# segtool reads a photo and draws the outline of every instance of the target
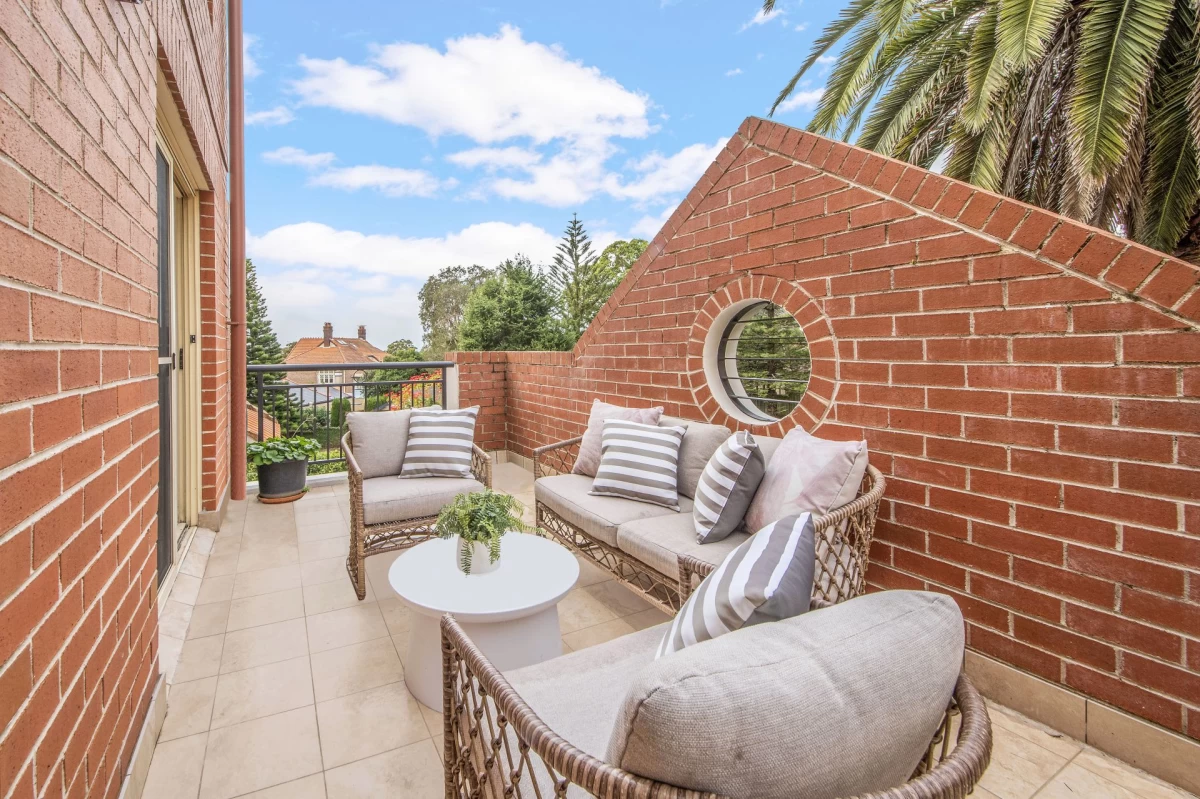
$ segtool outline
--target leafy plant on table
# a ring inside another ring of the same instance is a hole
[[[257,467],[284,462],[290,460],[302,460],[314,458],[320,451],[321,447],[319,443],[312,439],[301,437],[282,438],[276,437],[259,442],[255,441],[248,442],[246,447],[248,462]]]
[[[440,512],[436,524],[437,533],[442,538],[460,537],[465,542],[485,544],[488,548],[490,562],[494,563],[500,558],[500,546],[503,535],[510,531],[529,532],[533,530],[520,519],[524,507],[514,496],[485,489],[482,491],[459,495]],[[464,573],[470,574],[470,548],[460,548],[460,565]]]

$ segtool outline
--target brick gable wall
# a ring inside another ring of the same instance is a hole
[[[205,505],[214,508],[227,482],[227,319],[228,303],[224,13],[206,0],[152,0],[142,6],[105,0],[5,0],[0,3],[0,797],[117,796],[157,675],[156,515],[158,471],[157,348],[157,228],[155,150],[156,67],[163,67],[211,189],[202,196],[203,392],[205,427]]]
[[[662,404],[670,414],[746,427],[729,419],[713,399],[699,365],[704,336],[719,309],[750,295],[782,302],[799,317],[812,344],[814,378],[803,405],[784,422],[750,429],[775,436],[799,424],[825,438],[865,438],[888,482],[868,575],[874,588],[925,588],[952,594],[965,613],[970,648],[1200,740],[1200,273],[1195,267],[1094,229],[904,164],[766,121],[749,119],[691,192],[571,353],[457,353],[464,372],[504,372],[503,437],[497,431],[498,410],[482,443],[530,456],[533,448],[582,433],[593,398],[621,404]],[[499,403],[492,383],[463,378],[462,403]]]

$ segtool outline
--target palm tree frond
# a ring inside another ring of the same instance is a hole
[[[1003,83],[1005,76],[1004,58],[997,46],[997,26],[999,7],[995,5],[981,18],[975,29],[967,66],[968,98],[962,109],[962,119],[969,131],[979,132],[987,123],[992,111],[992,98]]]
[[[1003,57],[1017,67],[1028,66],[1042,57],[1055,30],[1061,21],[1069,0],[1002,0],[999,4],[999,16],[997,34],[998,48]]]

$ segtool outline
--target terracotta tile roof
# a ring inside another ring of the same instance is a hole
[[[259,441],[258,410],[256,405],[247,400],[247,441]],[[269,414],[264,411],[263,416],[263,426],[264,430],[263,439],[283,436],[282,429],[277,421]]]
[[[332,337],[330,346],[323,346],[323,337],[306,337],[298,340],[283,362],[291,364],[333,364],[384,361],[388,354],[363,339]]]

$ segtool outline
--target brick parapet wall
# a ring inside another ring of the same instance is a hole
[[[889,482],[872,552],[873,588],[925,588],[953,594],[967,618],[970,648],[1200,740],[1200,294],[1196,267],[1100,231],[886,158],[755,118],[744,124],[653,242],[572,353],[505,353],[507,447],[526,456],[537,446],[581,433],[593,398],[629,405],[663,404],[668,413],[740,426],[718,408],[698,366],[704,337],[718,309],[746,295],[786,301],[805,326],[828,326],[814,356],[815,398],[779,425],[748,428],[769,435],[800,424],[826,438],[864,438]]]
[[[205,411],[217,442],[224,436],[228,298],[225,185],[225,20],[201,0],[157,0],[141,5],[93,0],[6,0],[0,4],[0,797],[117,796],[157,677],[156,558],[158,459],[157,346],[156,64],[176,77],[175,98],[211,186],[200,238],[211,245],[204,283],[209,295]],[[212,485],[219,488],[225,463],[217,445]]]

